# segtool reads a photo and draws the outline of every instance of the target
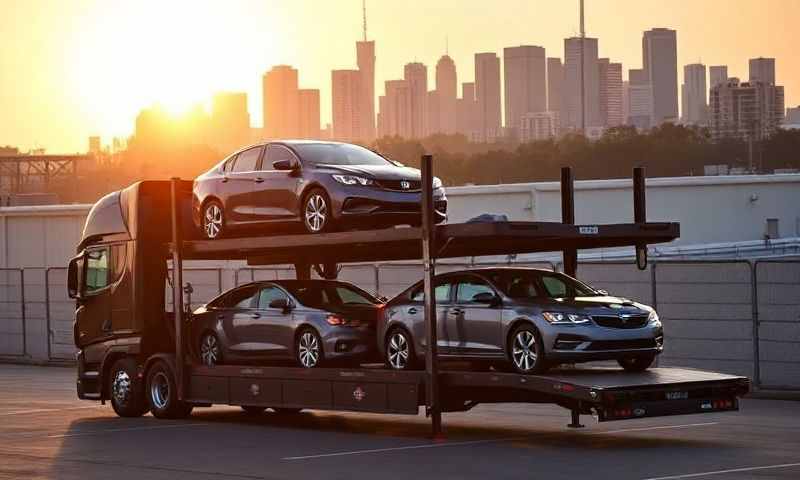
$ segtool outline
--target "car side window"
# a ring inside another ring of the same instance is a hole
[[[437,303],[450,303],[450,292],[452,287],[451,283],[447,282],[448,283],[441,283],[435,287],[435,299]],[[424,286],[421,286],[412,293],[411,300],[417,302],[424,302]]]
[[[484,281],[476,278],[469,278],[458,282],[456,300],[458,304],[472,304],[474,296],[481,293],[489,293],[493,295],[495,294],[494,290]]]
[[[256,296],[257,291],[255,287],[246,287],[231,291],[223,303],[228,308],[240,309],[249,308],[253,308],[256,304],[257,297]]]
[[[298,161],[296,156],[285,146],[274,144],[272,144],[267,147],[267,153],[262,164],[261,170],[274,170],[273,164],[278,161],[288,160],[293,164]]]
[[[255,147],[239,153],[233,166],[233,172],[236,173],[256,171],[257,163],[263,147]]]
[[[553,298],[566,297],[568,292],[568,286],[562,280],[555,276],[547,275],[542,276],[541,280],[550,297]]]
[[[258,302],[258,309],[268,309],[270,304],[273,300],[280,299],[287,299],[287,295],[280,289],[274,286],[268,286],[261,289],[259,293]]]

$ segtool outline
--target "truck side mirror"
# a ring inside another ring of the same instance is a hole
[[[77,299],[81,299],[81,286],[83,258],[82,255],[70,260],[68,268],[68,277],[67,281],[68,293],[69,298]]]

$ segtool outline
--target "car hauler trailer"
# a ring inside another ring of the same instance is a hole
[[[189,217],[191,181],[142,182],[102,198],[90,212],[77,255],[70,263],[69,294],[77,299],[75,341],[79,349],[77,388],[79,399],[111,400],[118,415],[138,416],[150,409],[156,417],[187,416],[193,407],[217,404],[238,405],[254,411],[268,407],[284,413],[303,408],[417,414],[421,405],[432,418],[433,435],[441,434],[441,412],[469,410],[477,404],[507,402],[554,403],[571,411],[571,427],[578,427],[580,414],[594,414],[599,421],[738,410],[738,398],[749,391],[748,378],[680,368],[654,368],[640,374],[598,367],[562,370],[536,375],[438,369],[433,280],[436,259],[556,251],[563,251],[566,274],[574,275],[579,249],[636,246],[638,267],[646,267],[646,247],[650,244],[670,241],[680,236],[678,223],[646,223],[643,170],[634,171],[634,224],[575,225],[571,170],[562,170],[562,222],[512,222],[433,225],[431,210],[431,157],[423,156],[422,227],[303,235],[255,236],[200,241]],[[395,371],[383,368],[304,368],[244,365],[201,366],[190,352],[185,340],[190,321],[184,309],[182,273],[184,260],[222,260],[245,260],[251,265],[294,264],[298,278],[309,278],[314,264],[322,277],[335,278],[340,263],[421,259],[424,268],[426,328],[426,369],[422,371]],[[164,282],[169,279],[167,260],[172,260],[173,313],[165,313]]]

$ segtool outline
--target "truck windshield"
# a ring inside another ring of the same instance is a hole
[[[311,144],[302,144],[292,145],[303,161],[316,165],[394,165],[394,163],[366,148],[360,146],[348,144],[341,144],[313,143]]]
[[[600,294],[592,288],[566,275],[558,273],[551,273],[529,270],[508,270],[494,273],[490,276],[494,284],[499,288],[510,298],[516,299],[533,298],[567,298],[587,296],[596,296]]]

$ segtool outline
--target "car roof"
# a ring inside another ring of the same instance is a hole
[[[358,145],[352,143],[333,141],[325,140],[303,139],[274,139],[272,140],[267,140],[247,145],[235,150],[231,155],[237,154],[243,151],[254,147],[265,146],[271,144],[279,144],[287,146],[320,144],[329,145]]]
[[[559,273],[552,270],[532,267],[480,267],[469,269],[450,271],[435,275],[438,277],[442,277],[463,274],[488,274],[506,272],[513,272],[520,271],[544,273]]]

